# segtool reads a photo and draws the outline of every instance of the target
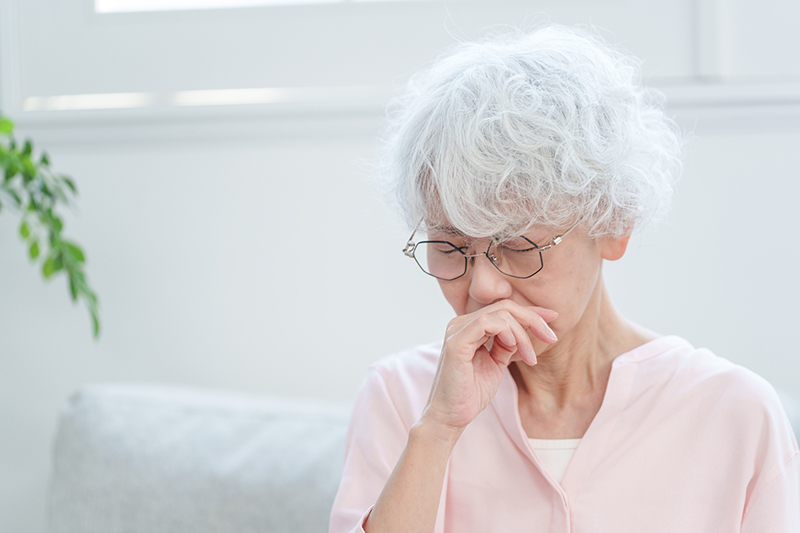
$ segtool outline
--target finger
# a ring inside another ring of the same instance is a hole
[[[502,300],[469,315],[463,315],[452,320],[448,330],[455,332],[464,330],[480,318],[495,313],[509,313],[514,321],[521,325],[522,329],[528,329],[541,341],[551,344],[557,341],[556,335],[548,325],[547,321],[553,320],[559,313],[546,308],[534,306],[523,306],[510,300]],[[520,352],[520,356],[525,355],[531,363],[535,364],[535,355],[531,346],[530,354]],[[517,345],[523,342],[522,346],[526,347],[530,345],[528,335],[524,334],[527,340],[522,340],[515,336]],[[505,335],[501,340],[508,349],[513,346],[511,339]],[[470,329],[471,334],[468,338],[474,343],[478,342],[479,338],[474,337],[480,332]],[[499,331],[485,332],[495,336]],[[488,337],[481,340],[479,344],[485,343]],[[464,358],[473,355],[464,353]],[[471,350],[478,349],[471,345]]]
[[[512,320],[508,323],[515,337],[516,343],[516,352],[526,364],[533,366],[538,362],[530,338],[521,324],[512,318]]]
[[[518,353],[519,349],[518,342],[523,337],[528,337],[524,330],[509,313],[505,312],[497,315],[498,322],[502,321],[506,327],[491,339],[490,347],[488,349],[489,355],[496,363],[505,367],[511,362],[513,356]]]
[[[544,318],[537,312],[528,307],[514,305],[507,308],[508,312],[526,329],[530,330],[538,339],[549,344],[553,344],[558,340],[557,337]],[[555,313],[553,310],[551,313]]]
[[[497,324],[504,328],[495,334],[494,343],[495,345],[499,343],[510,351],[516,353],[518,340],[517,336],[512,328],[512,324],[519,325],[507,311],[504,315],[497,315]]]
[[[472,359],[477,351],[491,339],[492,343],[492,349],[496,349],[494,353],[501,354],[497,350],[507,351],[511,354],[516,353],[517,337],[512,330],[509,322],[517,323],[510,314],[506,312],[501,316],[497,313],[484,313],[477,316],[451,337],[451,346],[457,349],[462,354],[462,358]]]
[[[554,320],[558,317],[558,312],[548,308],[537,306],[524,306],[510,300],[502,300],[485,309],[488,309],[493,307],[497,309],[506,309],[510,311],[516,309],[531,311],[541,316],[546,323],[548,323]]]
[[[501,331],[495,338],[495,346],[499,341],[507,351],[510,357],[518,353],[522,360],[530,365],[536,364],[536,358],[530,338],[525,329],[514,317],[511,313],[504,309],[493,313],[508,326],[508,330]],[[497,359],[502,361],[505,365],[509,362],[505,360],[506,353],[501,354],[497,353]],[[495,353],[490,349],[491,354],[496,354]]]
[[[495,364],[505,367],[509,365],[512,359],[513,355],[517,353],[517,347],[509,348],[498,342],[494,342],[489,350],[489,357],[494,360]]]
[[[492,358],[501,365],[506,366],[510,363],[512,357],[516,354],[525,362],[530,365],[536,364],[536,358],[530,338],[523,327],[507,310],[499,310],[480,318],[485,336],[480,340],[488,340],[484,344]]]
[[[558,317],[558,313],[555,311],[547,308],[534,306],[530,306],[527,308],[538,314],[543,318],[545,322],[550,322],[554,320]]]

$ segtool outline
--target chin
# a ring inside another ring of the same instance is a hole
[[[548,344],[538,340],[536,338],[533,342],[533,348],[535,353],[538,358],[547,353],[550,349],[554,345],[558,344],[558,340],[555,344]]]

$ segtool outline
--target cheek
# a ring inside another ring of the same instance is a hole
[[[551,263],[550,268],[535,280],[528,291],[529,298],[534,304],[557,311],[559,316],[552,325],[554,329],[563,328],[568,329],[578,320],[585,310],[586,305],[596,287],[601,271],[601,263],[593,257],[581,257],[576,254],[563,257],[563,261]]]
[[[458,315],[463,315],[467,313],[467,306],[469,295],[469,287],[468,283],[464,283],[459,280],[445,282],[439,280],[439,286],[443,295],[454,311]]]
[[[559,308],[554,309],[559,312],[558,324],[568,329],[578,322],[583,315],[590,300],[596,289],[601,272],[600,266],[588,262],[584,264],[586,268],[575,268],[554,293],[554,298]]]

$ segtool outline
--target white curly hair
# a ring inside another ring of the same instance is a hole
[[[681,171],[682,136],[676,124],[664,114],[665,98],[659,93],[642,87],[638,58],[611,46],[587,30],[549,24],[530,33],[518,31],[495,34],[478,42],[460,43],[410,80],[404,92],[389,104],[379,172],[379,185],[411,229],[423,221],[429,225],[445,219],[449,226],[475,238],[505,238],[525,233],[534,226],[563,227],[579,220],[591,237],[624,235],[667,213],[674,184]]]

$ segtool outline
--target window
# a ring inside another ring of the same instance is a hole
[[[99,13],[116,13],[127,12],[162,11],[235,8],[259,6],[284,5],[298,5],[380,1],[384,0],[95,0],[95,11]]]

